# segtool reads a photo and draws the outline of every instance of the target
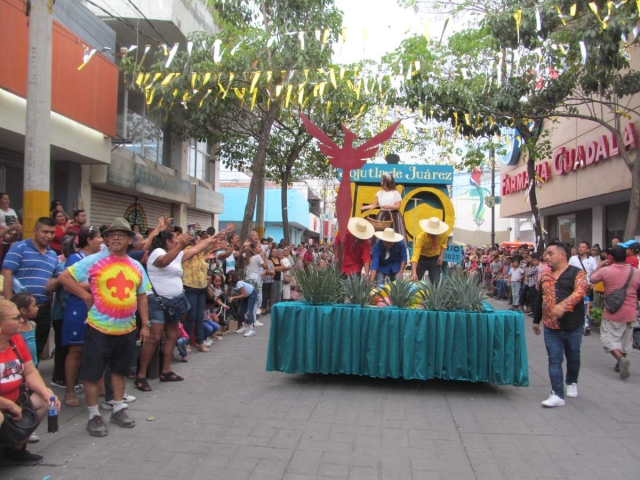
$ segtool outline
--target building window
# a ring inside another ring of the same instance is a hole
[[[210,158],[207,142],[200,142],[194,139],[190,140],[189,152],[188,175],[203,181],[207,181],[207,170]]]
[[[558,237],[560,241],[566,243],[567,245],[574,246],[576,243],[576,219],[575,215],[571,214],[572,215],[562,215],[557,217],[558,227]]]
[[[128,110],[126,118],[127,126],[127,139],[130,143],[126,144],[125,148],[130,151],[134,152],[143,158],[162,164],[163,138],[162,122],[159,113],[153,117],[147,117],[144,105],[141,114]]]

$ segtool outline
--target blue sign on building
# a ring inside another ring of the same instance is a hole
[[[360,184],[379,183],[381,176],[385,173],[391,174],[395,180],[397,184],[405,185],[410,184],[433,184],[452,185],[454,176],[454,166],[434,165],[379,164],[367,164],[360,169],[351,171],[351,181]],[[339,180],[343,173],[339,172]]]

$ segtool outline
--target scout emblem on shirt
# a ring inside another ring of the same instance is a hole
[[[92,281],[91,285],[94,296],[94,306],[98,312],[114,318],[125,318],[134,314],[137,307],[137,293],[136,289],[142,279],[140,273],[132,264],[116,260],[112,257],[106,257],[92,267],[91,275]]]

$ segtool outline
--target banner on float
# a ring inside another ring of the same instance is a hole
[[[387,173],[392,175],[398,185],[416,184],[421,185],[433,184],[450,185],[453,183],[454,173],[454,167],[446,165],[419,165],[397,164],[366,164],[363,168],[351,170],[351,181],[356,184],[379,183],[383,174]],[[342,174],[342,170],[338,170],[338,178],[340,181]]]
[[[451,263],[458,263],[462,261],[463,250],[463,246],[453,245],[448,245],[445,253],[443,261]]]

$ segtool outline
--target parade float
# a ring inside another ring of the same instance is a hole
[[[278,303],[271,308],[271,325],[266,370],[290,373],[349,374],[385,378],[458,380],[529,386],[528,366],[524,319],[520,312],[494,311],[485,299],[479,282],[459,272],[446,275],[436,284],[399,279],[380,288],[355,277],[341,280],[335,267],[326,267],[297,272],[297,283],[304,296],[304,302]],[[365,164],[364,159],[375,155],[376,145],[390,137],[394,126],[354,150],[350,138],[345,135],[345,146],[341,149],[308,120],[304,119],[310,133],[321,142],[320,149],[335,167],[344,169],[336,204],[338,215],[338,232],[345,232],[349,216],[364,216],[359,207],[368,203],[379,188],[381,174],[393,174],[403,198],[401,209],[409,242],[419,233],[418,223],[421,218],[436,216],[453,227],[454,211],[446,190],[453,180],[453,167],[421,165]],[[370,210],[365,216],[377,214]]]

